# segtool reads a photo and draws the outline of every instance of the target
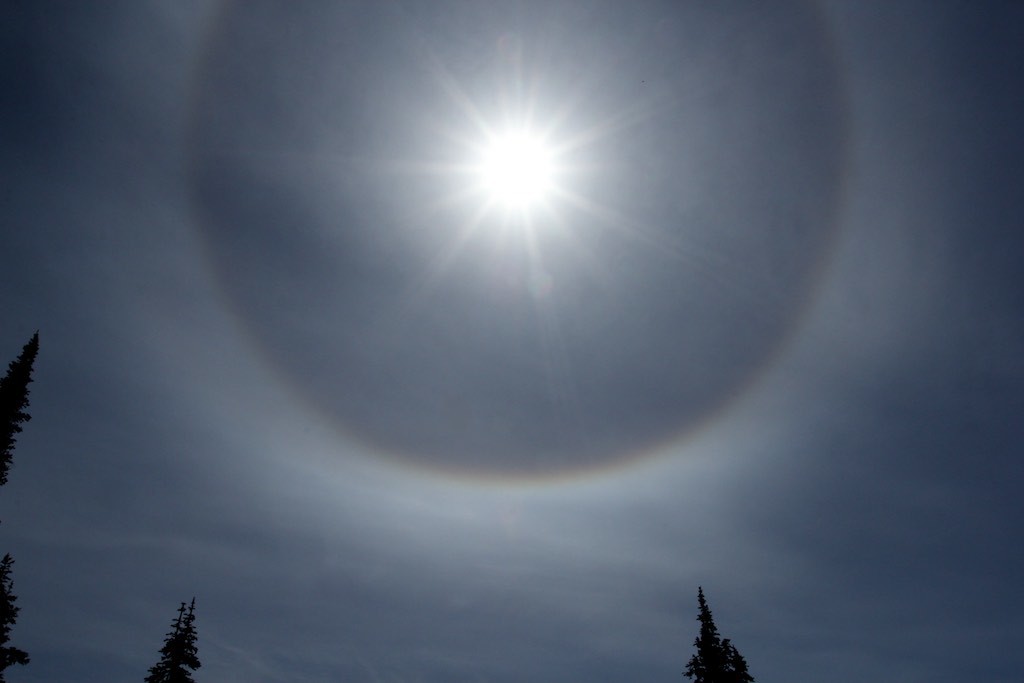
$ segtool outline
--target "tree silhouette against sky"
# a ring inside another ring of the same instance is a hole
[[[145,683],[194,683],[191,672],[201,667],[197,652],[197,634],[194,623],[195,597],[187,608],[185,601],[180,604],[178,615],[172,624],[172,630],[167,634],[167,638],[160,652],[162,656],[159,662],[149,669],[149,674],[145,679]]]
[[[4,672],[8,667],[15,664],[24,665],[29,663],[30,659],[28,653],[16,647],[8,646],[11,631],[20,608],[15,606],[16,597],[12,592],[12,582],[10,575],[13,562],[10,554],[6,554],[0,563],[0,683],[5,681]]]
[[[18,358],[10,363],[7,373],[0,381],[0,486],[7,482],[17,436],[22,430],[21,424],[32,419],[27,410],[29,404],[28,387],[39,345],[38,331],[26,344]],[[26,665],[31,659],[26,651],[9,645],[10,635],[20,609],[15,604],[17,598],[13,592],[12,566],[14,561],[10,554],[6,554],[0,562],[0,683],[5,682],[4,671],[13,664]]]
[[[7,482],[17,434],[22,431],[21,424],[30,420],[31,416],[26,411],[29,405],[28,394],[28,385],[32,380],[31,375],[39,344],[38,331],[24,347],[18,358],[10,363],[7,373],[0,381],[0,486]]]
[[[719,634],[701,587],[698,587],[698,596],[700,632],[694,643],[696,651],[689,661],[684,676],[693,679],[694,683],[753,683],[754,679],[748,672],[746,661],[727,638],[723,639]]]

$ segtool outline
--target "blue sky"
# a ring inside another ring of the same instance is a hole
[[[680,680],[696,634],[696,586],[703,585],[722,634],[733,639],[758,681],[1018,681],[1022,663],[1019,421],[1024,395],[1021,197],[1021,6],[1002,2],[555,3],[442,1],[385,3],[9,3],[2,26],[3,245],[0,255],[0,352],[11,360],[37,328],[41,336],[30,413],[0,505],[21,613],[11,641],[31,653],[31,665],[7,672],[11,681],[139,681],[153,663],[178,603],[195,595],[202,681],[478,682]],[[509,208],[482,191],[477,162],[489,139],[524,131],[545,141],[557,167],[552,186],[533,206]]]

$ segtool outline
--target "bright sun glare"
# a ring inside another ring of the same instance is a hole
[[[513,132],[494,137],[483,151],[479,172],[482,187],[491,200],[507,209],[516,210],[525,210],[545,199],[553,185],[553,153],[541,138],[525,132]]]

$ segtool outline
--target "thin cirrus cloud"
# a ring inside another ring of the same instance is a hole
[[[1009,72],[1022,19],[1013,4],[875,7],[835,2],[732,8],[650,2],[640,12],[610,3],[449,3],[331,5],[122,3],[100,8],[16,5],[3,27],[5,222],[0,295],[8,357],[38,327],[42,339],[31,412],[0,502],[21,610],[11,641],[33,655],[20,680],[144,677],[178,602],[196,594],[203,678],[241,681],[678,680],[695,634],[695,585],[704,585],[723,633],[735,640],[758,680],[964,679],[1010,680],[1020,668],[1015,523],[1019,519],[1020,287],[1016,272],[1019,85]],[[525,120],[561,142],[559,191],[527,218],[503,215],[464,187],[472,154],[491,128]]]

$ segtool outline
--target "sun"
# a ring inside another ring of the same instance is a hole
[[[555,165],[553,150],[542,137],[520,129],[492,136],[482,151],[477,171],[481,189],[491,202],[509,211],[525,211],[543,202],[549,197],[554,186]]]

